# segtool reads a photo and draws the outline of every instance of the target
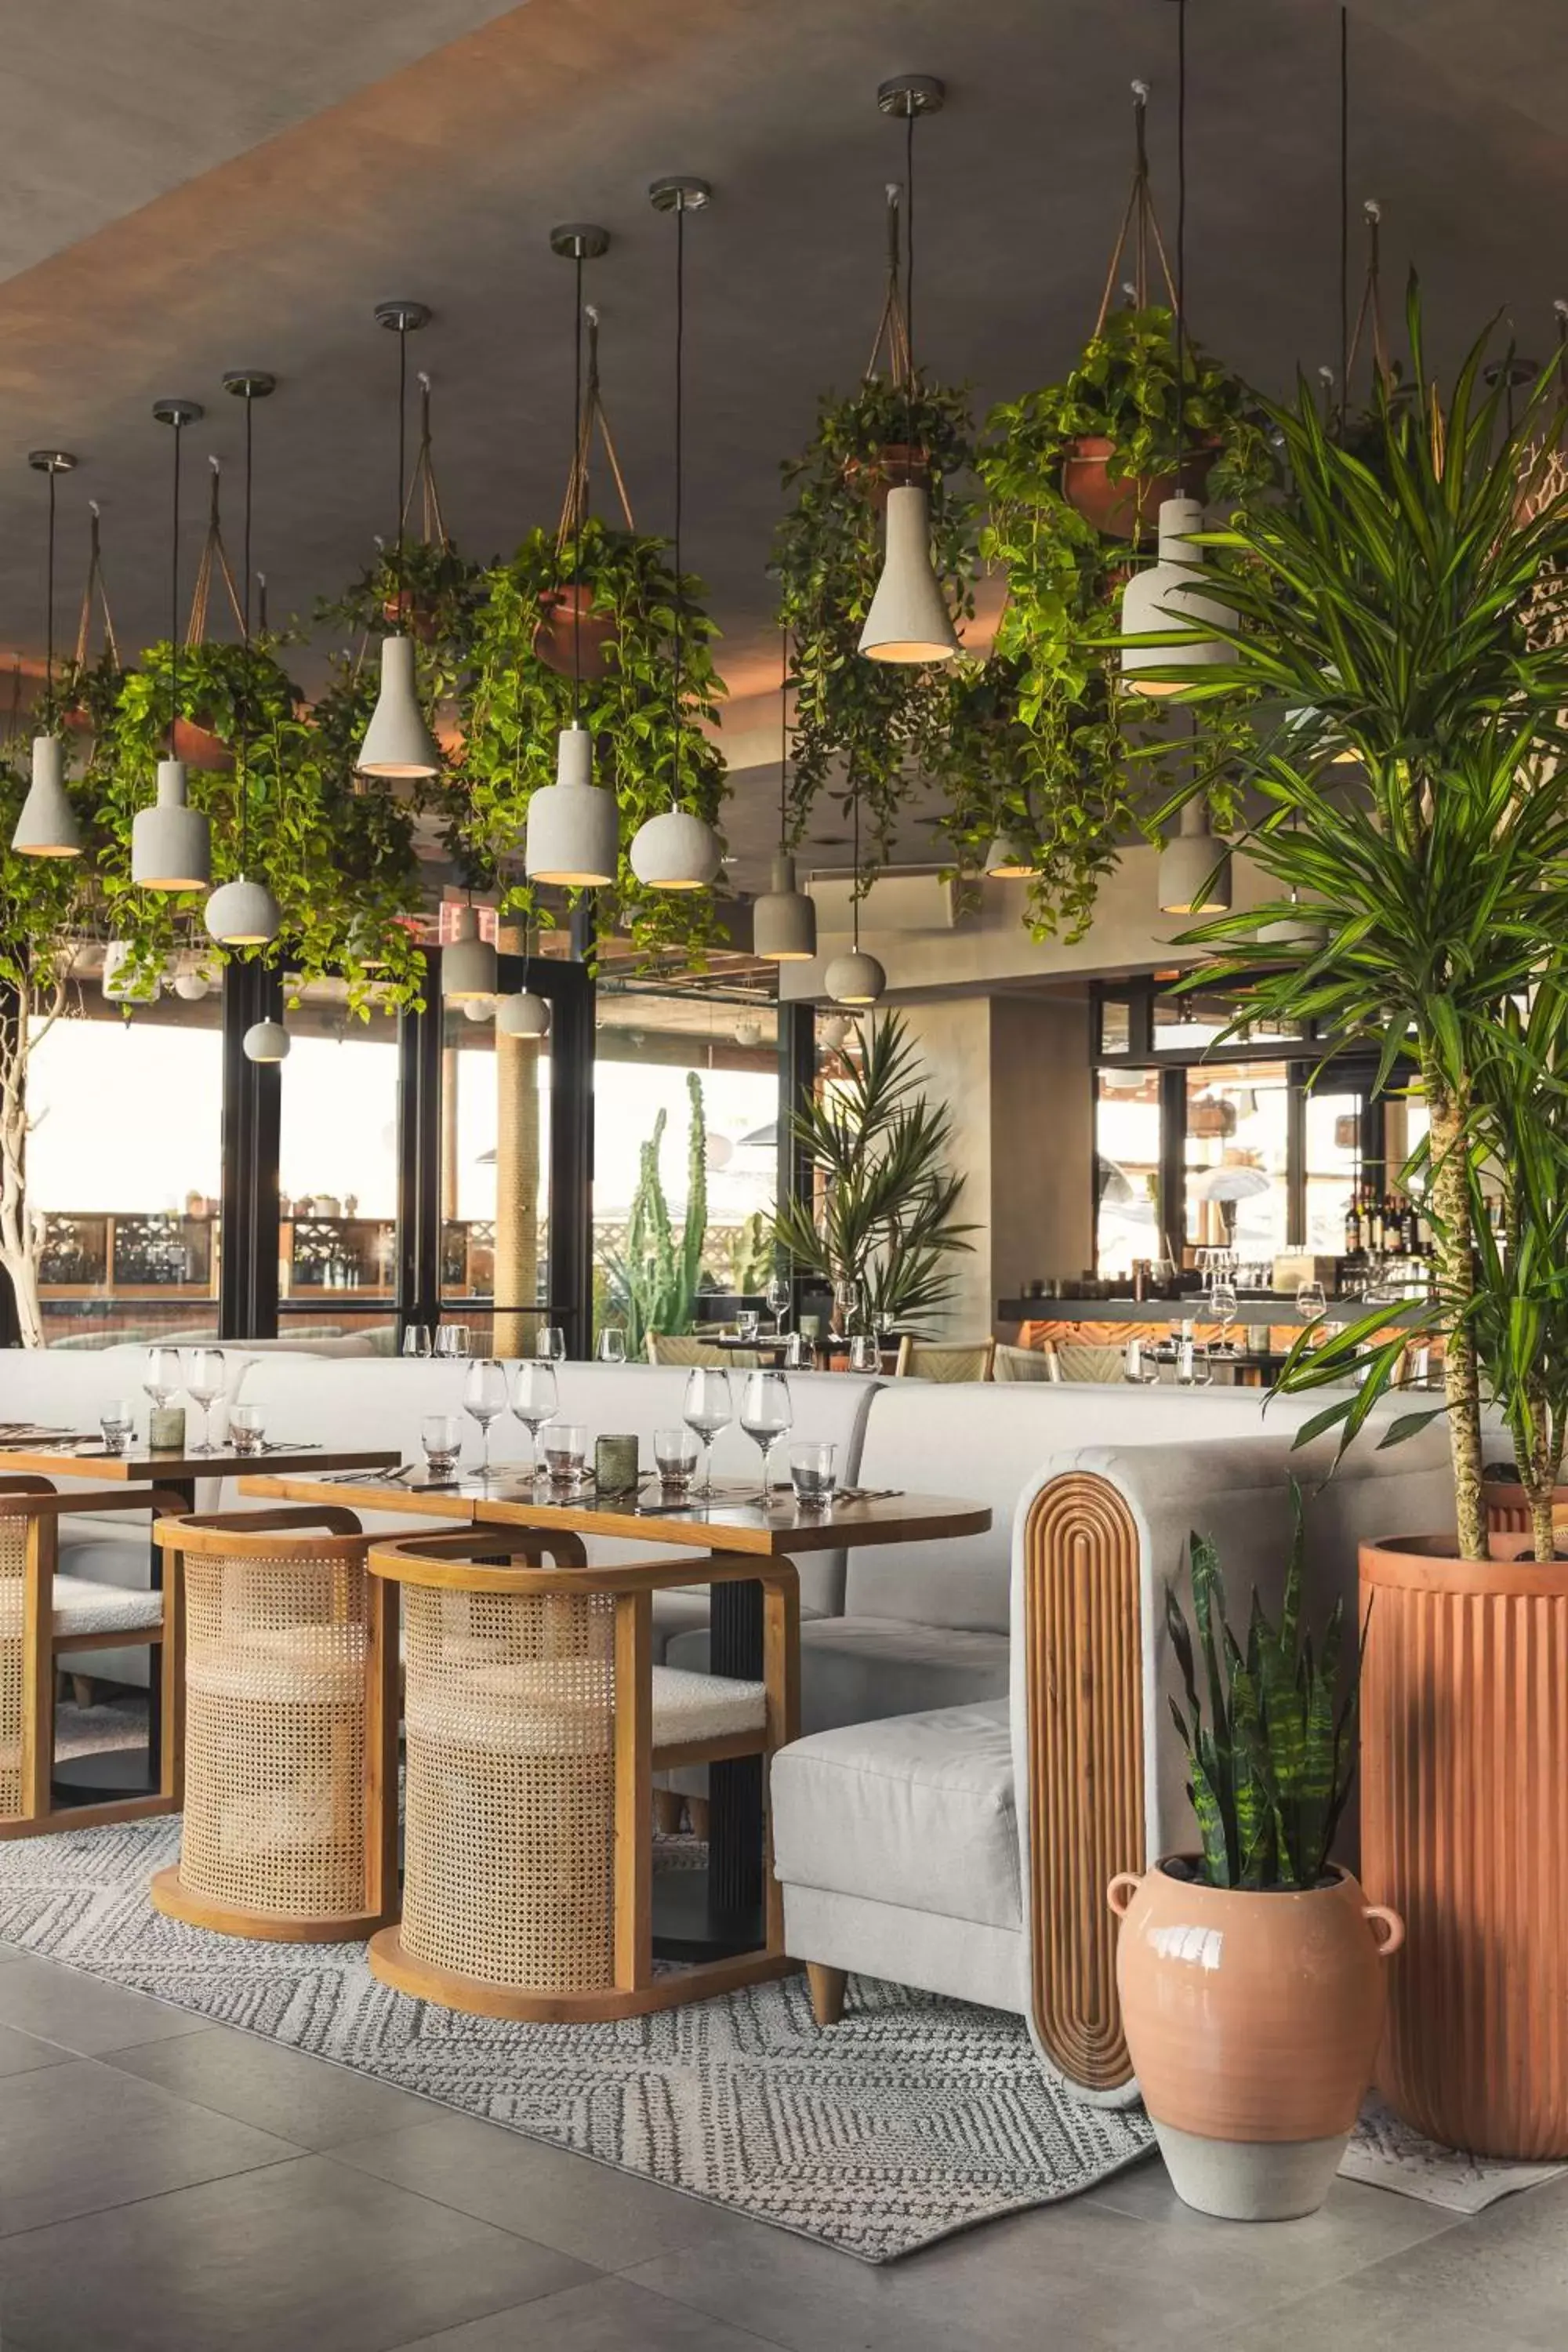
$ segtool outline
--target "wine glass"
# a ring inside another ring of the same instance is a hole
[[[1323,1284],[1314,1279],[1304,1279],[1299,1286],[1296,1296],[1297,1309],[1306,1325],[1311,1325],[1321,1319],[1326,1308],[1326,1295]]]
[[[432,1352],[430,1331],[425,1325],[410,1325],[404,1332],[400,1354],[408,1359],[428,1359]]]
[[[615,1364],[626,1364],[626,1333],[621,1328],[607,1328],[600,1333],[597,1347],[597,1355],[600,1361]]]
[[[470,1354],[471,1338],[470,1328],[466,1323],[440,1324],[436,1332],[434,1352],[437,1357],[447,1360],[467,1358]]]
[[[202,1410],[203,1423],[201,1441],[190,1450],[196,1454],[210,1454],[216,1450],[211,1443],[210,1427],[211,1408],[223,1393],[225,1364],[224,1352],[218,1348],[201,1347],[193,1350],[185,1381],[186,1392]]]
[[[858,1286],[850,1276],[841,1275],[834,1281],[833,1295],[836,1317],[840,1333],[847,1335],[858,1314]]]
[[[793,1412],[787,1380],[780,1370],[756,1369],[748,1375],[742,1401],[741,1425],[762,1451],[762,1504],[765,1511],[771,1504],[770,1464],[773,1448],[793,1425]]]
[[[558,1364],[565,1360],[566,1350],[563,1330],[557,1327],[543,1327],[538,1332],[533,1355],[536,1361],[550,1364]]]
[[[703,1481],[700,1492],[707,1496],[712,1496],[711,1454],[714,1437],[734,1418],[729,1373],[724,1370],[696,1367],[689,1374],[682,1416],[687,1426],[700,1437],[703,1449]]]
[[[508,1381],[504,1365],[497,1359],[480,1359],[471,1363],[465,1381],[463,1401],[466,1412],[479,1423],[481,1434],[480,1476],[487,1484],[490,1474],[489,1453],[489,1424],[508,1409]]]
[[[155,1345],[147,1349],[142,1386],[156,1409],[163,1407],[181,1386],[182,1375],[180,1350],[176,1348]]]
[[[1234,1351],[1229,1335],[1237,1313],[1238,1300],[1234,1280],[1224,1274],[1217,1276],[1211,1289],[1209,1306],[1213,1318],[1220,1326],[1219,1350],[1227,1355]]]
[[[540,1429],[553,1417],[558,1408],[558,1390],[553,1366],[534,1360],[525,1360],[519,1365],[510,1402],[512,1413],[528,1430],[531,1444],[530,1475],[536,1480],[538,1472],[538,1440]]]
[[[782,1338],[784,1320],[792,1305],[793,1286],[788,1277],[784,1274],[775,1272],[768,1283],[764,1296],[766,1304],[775,1319],[775,1338]]]

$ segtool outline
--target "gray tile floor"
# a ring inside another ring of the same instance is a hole
[[[1568,2180],[1519,2196],[1468,2221],[1369,2188],[1339,2183],[1324,2212],[1300,2223],[1253,2229],[1204,2221],[1177,2204],[1154,2161],[1068,2205],[1016,2216],[880,2271],[693,2200],[0,1947],[0,2346],[4,2352],[956,2352],[1221,2347],[1282,2352],[1509,2352],[1568,2344]]]

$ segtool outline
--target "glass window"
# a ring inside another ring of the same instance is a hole
[[[1136,1259],[1158,1260],[1167,1254],[1159,1228],[1158,1199],[1161,1149],[1160,1076],[1156,1070],[1131,1069],[1099,1074],[1096,1109],[1097,1271],[1107,1276],[1129,1276]]]
[[[548,1244],[551,1058],[549,1040],[498,1035],[492,1017],[471,1021],[458,1004],[447,1004],[443,1013],[440,1181],[440,1275],[443,1320],[469,1324],[476,1347],[509,1356],[528,1351],[548,1314]]]
[[[66,1016],[38,1029],[29,1073],[28,1198],[45,1218],[39,1297],[47,1344],[103,1345],[130,1338],[207,1337],[216,1329],[222,1081],[221,1000],[216,989],[194,1003],[170,995],[126,1013],[103,1000],[97,978],[85,979]]]
[[[1102,1001],[1100,1010],[1100,1050],[1102,1055],[1125,1054],[1131,1047],[1131,1004],[1126,999],[1108,998]]]
[[[367,1022],[349,1015],[346,984],[330,980],[310,984],[287,1013],[291,1049],[280,1070],[279,1195],[279,1330],[306,1343],[323,1337],[372,1335],[390,1352],[394,1342],[396,1270],[398,1025],[394,1013],[374,1013]]]
[[[1156,1051],[1200,1051],[1223,1039],[1231,1051],[1248,1044],[1288,1043],[1305,1034],[1301,1023],[1254,1020],[1242,1030],[1229,1034],[1235,1012],[1234,1004],[1226,998],[1199,990],[1186,995],[1156,994],[1153,1006],[1153,1044]]]
[[[1345,1219],[1362,1181],[1361,1126],[1363,1097],[1360,1092],[1309,1090],[1304,1104],[1306,1248],[1317,1254],[1341,1256],[1345,1250]]]
[[[1195,1066],[1186,1072],[1185,1173],[1187,1244],[1235,1247],[1245,1265],[1267,1265],[1289,1242],[1289,1065],[1279,1062]]]

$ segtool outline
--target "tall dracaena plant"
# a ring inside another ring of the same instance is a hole
[[[701,608],[702,583],[689,572],[679,601],[666,542],[647,534],[616,530],[590,519],[583,528],[579,574],[595,614],[615,623],[603,676],[584,676],[577,715],[595,738],[601,781],[613,785],[620,806],[621,867],[616,887],[595,894],[602,917],[627,931],[637,951],[649,958],[680,948],[700,965],[721,934],[711,892],[645,889],[632,873],[626,851],[641,823],[671,806],[678,730],[670,697],[670,633],[679,626],[682,643],[679,768],[682,803],[716,824],[728,788],[724,761],[704,728],[717,722],[723,687],[710,651],[716,628]],[[452,846],[478,873],[500,878],[502,912],[549,924],[553,911],[509,865],[523,838],[528,804],[535,789],[553,782],[557,732],[574,722],[574,681],[542,661],[533,643],[544,600],[576,579],[572,544],[536,529],[511,559],[490,569],[475,614],[471,669],[460,698],[466,802],[456,821]]]
[[[1381,1087],[1406,1052],[1415,1056],[1430,1116],[1429,1189],[1439,1289],[1452,1319],[1443,1362],[1462,1556],[1485,1559],[1470,1157],[1483,1119],[1477,1085],[1508,1000],[1563,968],[1568,929],[1568,497],[1521,500],[1540,461],[1543,421],[1559,396],[1556,365],[1542,373],[1510,425],[1502,375],[1484,390],[1485,334],[1469,352],[1446,401],[1426,370],[1415,280],[1407,307],[1413,370],[1408,400],[1381,388],[1360,456],[1334,441],[1304,383],[1294,404],[1273,412],[1294,488],[1288,502],[1240,514],[1228,529],[1209,533],[1217,597],[1238,615],[1229,657],[1183,691],[1200,706],[1241,692],[1284,699],[1290,716],[1259,749],[1252,779],[1260,808],[1245,846],[1282,894],[1268,905],[1207,921],[1184,936],[1212,951],[1202,982],[1227,986],[1243,1022],[1263,1014],[1313,1021],[1338,1040],[1375,1043]],[[1296,961],[1255,935],[1261,925],[1290,918],[1298,894],[1329,934],[1323,950]],[[1373,1401],[1366,1385],[1314,1419],[1353,1434]],[[1300,1348],[1286,1373],[1288,1385],[1313,1385],[1314,1350]]]

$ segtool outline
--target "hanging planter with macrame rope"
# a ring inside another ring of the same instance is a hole
[[[214,587],[218,587],[226,600],[237,629],[244,630],[242,600],[222,535],[220,488],[221,463],[216,456],[209,457],[210,481],[208,519],[194,585],[184,640],[185,651],[195,653],[206,646]],[[214,713],[203,713],[195,717],[176,717],[173,732],[174,756],[193,769],[213,772],[227,771],[234,765],[234,752],[213,723]]]
[[[467,582],[468,567],[457,555],[444,520],[434,463],[432,426],[432,378],[420,370],[420,436],[404,501],[399,582],[389,582],[380,604],[386,630],[408,634],[426,646],[433,645],[443,633],[443,600],[454,586]]]
[[[893,182],[886,184],[887,273],[884,299],[863,381],[866,385],[885,384],[891,399],[911,415],[918,405],[918,388],[907,310],[901,238],[902,184]],[[885,508],[889,490],[901,487],[931,488],[931,452],[922,440],[910,441],[906,424],[903,438],[888,438],[871,450],[848,452],[843,468],[846,483],[868,497],[879,511]]]
[[[121,674],[118,642],[107,592],[100,543],[100,510],[96,500],[89,500],[89,558],[80,606],[74,654],[62,680],[60,701],[63,724],[73,734],[94,734],[102,725],[117,696]],[[102,645],[96,656],[93,650],[95,621],[101,623]]]
[[[538,658],[556,674],[571,677],[578,667],[584,678],[602,678],[608,673],[617,626],[615,614],[595,607],[594,586],[588,582],[564,581],[540,594],[540,615],[531,641]],[[595,432],[602,443],[627,536],[635,535],[635,521],[602,397],[598,353],[599,313],[594,306],[585,304],[586,364],[576,439],[557,534],[557,549],[563,564],[591,517],[591,465]]]

